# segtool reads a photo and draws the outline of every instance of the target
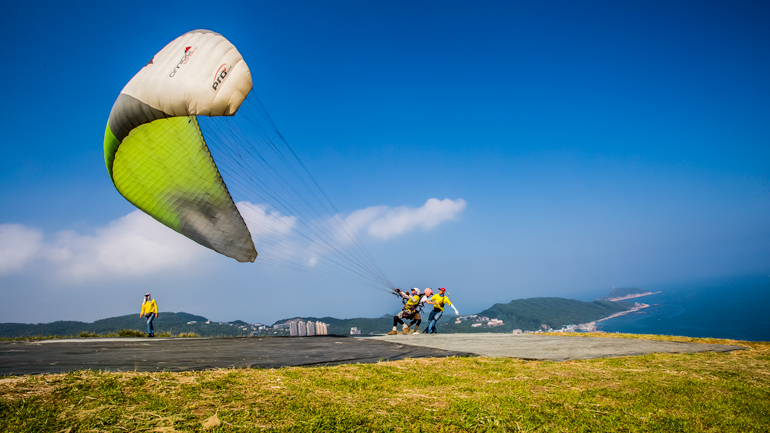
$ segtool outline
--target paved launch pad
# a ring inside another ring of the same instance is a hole
[[[355,363],[368,363],[408,358],[462,356],[472,356],[465,352],[409,345],[398,342],[391,342],[335,336],[308,337],[199,338],[98,338],[21,341],[0,341],[0,375],[11,375],[57,373],[86,369],[110,371],[185,371],[235,367],[276,368],[287,366],[310,366]]]
[[[644,354],[656,352],[674,353],[715,351],[720,352],[744,349],[742,346],[658,341],[614,338],[495,334],[437,334],[433,335],[388,335],[354,338],[337,336],[236,338],[101,338],[21,341],[0,341],[0,375],[56,373],[87,369],[109,371],[183,371],[238,367],[273,368],[288,366],[308,366],[379,362],[409,358],[463,356],[512,357],[531,360],[546,360],[559,361]]]
[[[521,334],[478,333],[480,334],[437,334],[387,335],[368,337],[374,339],[446,350],[453,350],[467,352],[486,357],[509,357],[532,360],[566,361],[571,360],[638,355],[653,353],[691,353],[712,351],[717,352],[726,352],[745,349],[743,346],[731,345],[675,342],[620,338],[558,336],[549,335]]]

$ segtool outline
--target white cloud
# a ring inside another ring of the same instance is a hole
[[[40,231],[18,224],[2,224],[0,227],[0,275],[9,274],[23,269],[26,265],[41,249],[43,236]]]
[[[156,273],[171,268],[183,268],[202,259],[207,253],[206,249],[166,227],[140,211],[136,210],[104,227],[96,229],[94,235],[82,235],[72,231],[63,231],[56,234],[51,241],[44,241],[43,236],[39,231],[20,225],[5,224],[0,227],[0,274],[19,271],[26,267],[41,264],[52,270],[56,277],[69,282],[78,282],[109,277],[133,277]]]
[[[244,201],[236,203],[237,207],[247,225],[250,232],[255,241],[261,237],[273,234],[285,234],[290,232],[295,228],[297,218],[293,216],[285,216],[276,211],[268,211],[268,206],[263,204],[254,204]]]
[[[439,200],[435,198],[429,198],[424,205],[418,208],[411,208],[404,206],[396,208],[392,208],[385,206],[375,206],[353,212],[345,220],[354,231],[364,230],[373,237],[385,240],[392,237],[404,234],[415,229],[420,228],[426,231],[434,228],[439,224],[445,221],[457,219],[460,212],[465,209],[467,203],[462,199],[453,200],[449,199]]]
[[[302,237],[297,235],[297,217],[284,215],[277,211],[269,210],[269,206],[265,204],[255,204],[245,201],[241,201],[236,204],[251,234],[259,255],[257,259],[261,261],[280,262],[291,261],[291,257],[306,257],[308,248]]]
[[[168,270],[197,266],[214,256],[212,252],[159,223],[141,211],[137,210],[95,230],[93,234],[80,234],[73,231],[63,231],[47,238],[41,231],[19,224],[0,224],[0,276],[21,272],[50,273],[62,282],[71,283],[96,280],[146,276]],[[318,233],[313,231],[297,234],[298,218],[270,210],[268,206],[239,202],[238,206],[260,251],[260,257],[280,263],[298,263],[311,268],[319,266],[329,250],[324,239],[331,240],[335,235],[342,245],[351,242],[350,236],[338,237],[345,233]],[[364,231],[373,237],[385,240],[416,229],[429,230],[446,221],[455,219],[466,206],[465,200],[436,199],[432,198],[419,208],[375,206],[353,212],[344,220],[355,232]],[[320,224],[316,227],[336,227]]]

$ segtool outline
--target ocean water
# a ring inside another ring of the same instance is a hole
[[[601,330],[608,332],[673,335],[695,337],[708,337],[734,339],[752,341],[770,341],[770,276],[757,277],[715,280],[701,282],[641,288],[652,292],[661,291],[661,293],[628,300],[625,302],[638,302],[652,305],[638,312],[597,323]]]

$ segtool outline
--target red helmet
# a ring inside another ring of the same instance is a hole
[[[426,296],[430,296],[434,293],[433,292],[431,288],[426,288],[424,293],[425,293]]]
[[[443,287],[441,287],[440,286],[439,291],[445,291],[447,290]]]

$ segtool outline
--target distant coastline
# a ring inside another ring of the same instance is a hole
[[[658,294],[662,292],[660,291],[656,292],[650,292],[638,293],[630,294],[620,297],[609,298],[606,300],[613,302],[636,298],[651,295]]]
[[[595,322],[600,322],[606,320],[621,316],[636,312],[642,309],[647,308],[651,305],[647,304],[641,303],[635,303],[634,307],[628,310],[616,313],[604,318],[598,320]],[[633,297],[638,297],[637,295]]]
[[[576,329],[589,332],[595,332],[599,330],[596,324],[599,322],[634,313],[650,306],[649,304],[639,303],[637,301],[631,309],[612,314],[610,316],[587,323],[581,324],[576,326]],[[606,301],[614,302],[637,298],[661,293],[661,291],[653,292],[646,291],[648,292],[632,293],[622,296],[609,298],[605,298]],[[613,293],[617,290],[613,288]]]
[[[766,274],[753,276],[729,277],[695,280],[675,284],[671,283],[664,287],[644,288],[635,292],[642,292],[663,290],[654,296],[624,302],[631,304],[638,302],[649,303],[651,307],[631,314],[597,323],[598,328],[606,332],[655,334],[707,338],[716,338],[763,342],[770,341],[770,319],[767,314],[767,307],[770,303],[770,277]],[[632,293],[611,293],[609,297],[619,297]],[[607,315],[615,312],[610,310]]]
[[[629,314],[634,313],[645,308],[651,307],[649,304],[639,303],[635,303],[634,307],[628,310],[619,312],[598,320],[583,324],[577,325],[576,329],[586,332],[595,332],[599,331],[598,327],[595,325],[599,322],[622,316]],[[618,300],[638,297],[647,295],[655,293],[648,293],[629,295],[622,298],[618,298]]]

